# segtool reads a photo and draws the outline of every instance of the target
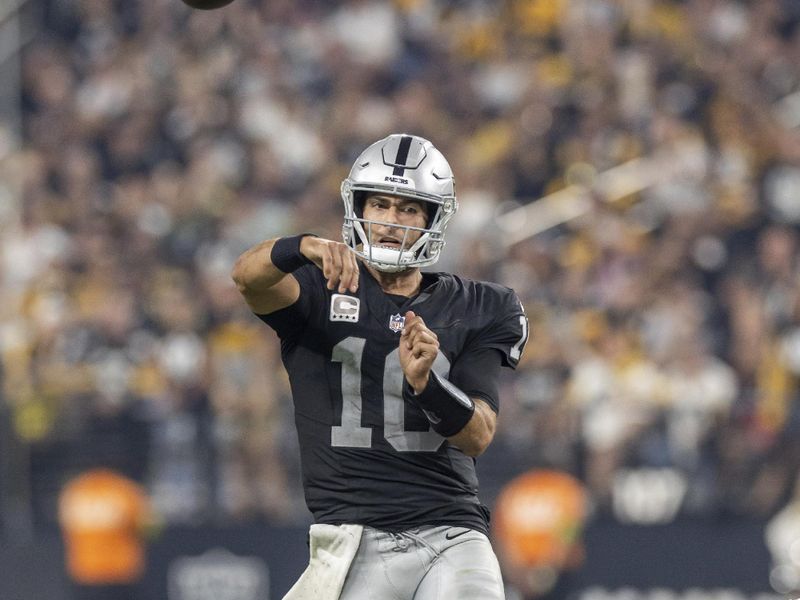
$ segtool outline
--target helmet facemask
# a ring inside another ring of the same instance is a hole
[[[436,262],[445,243],[443,231],[457,209],[452,173],[445,159],[428,140],[414,136],[395,134],[372,145],[359,156],[348,178],[342,183],[341,192],[345,208],[345,218],[343,228],[343,241],[363,260],[376,269],[385,272],[394,272],[431,265]],[[428,211],[426,227],[414,227],[393,223],[384,223],[363,218],[364,201],[371,192],[406,198],[424,203]],[[372,243],[374,225],[383,225],[402,232],[401,248],[382,247]],[[421,235],[413,244],[409,242],[412,231],[422,231]]]

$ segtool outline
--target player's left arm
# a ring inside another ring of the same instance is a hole
[[[474,404],[473,415],[464,427],[457,433],[447,438],[450,443],[458,448],[468,456],[473,457],[480,456],[487,448],[494,438],[496,427],[497,415],[484,400],[477,397],[470,397]]]
[[[447,438],[449,442],[469,456],[476,457],[483,453],[493,439],[496,428],[496,393],[484,393],[485,385],[469,386],[480,390],[481,394],[467,394],[455,385],[432,370],[432,366],[439,351],[438,335],[426,326],[422,318],[410,311],[405,314],[405,326],[400,343],[400,361],[405,376],[404,397],[423,410],[435,431]],[[479,371],[482,381],[490,389],[496,386],[496,375],[501,365],[501,354],[491,348],[476,354],[476,358],[468,362],[464,371]],[[493,398],[494,408],[485,399]]]

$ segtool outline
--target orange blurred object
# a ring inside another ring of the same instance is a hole
[[[93,469],[72,479],[63,489],[59,503],[59,519],[64,537],[68,573],[75,582],[88,585],[125,584],[135,582],[142,574],[145,562],[143,532],[151,520],[148,498],[142,488],[135,482],[108,469]]]
[[[563,569],[574,567],[582,558],[580,539],[588,511],[588,498],[580,482],[568,474],[551,470],[534,470],[519,476],[506,485],[498,498],[493,515],[494,537],[505,560],[515,567],[532,567],[545,566]]]

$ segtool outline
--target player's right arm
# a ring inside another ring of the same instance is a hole
[[[273,248],[281,238],[264,241],[248,249],[237,259],[232,272],[232,277],[238,289],[251,309],[257,314],[268,314],[294,304],[300,296],[300,285],[291,274],[280,269],[273,263]],[[346,244],[312,236],[303,236],[299,245],[299,254],[305,259],[313,263],[322,270],[327,282],[328,289],[337,289],[341,293],[348,290],[354,293],[357,289],[359,272],[355,255]]]

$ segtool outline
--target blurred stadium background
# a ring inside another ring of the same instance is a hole
[[[177,0],[1,0],[0,5],[0,574],[0,599],[68,599],[57,519],[57,497],[63,484],[101,454],[145,485],[166,525],[150,546],[145,584],[157,600],[231,599],[252,600],[234,580],[247,564],[269,577],[269,599],[279,598],[305,565],[308,515],[302,502],[290,401],[273,334],[248,313],[228,275],[239,252],[263,238],[306,229],[337,239],[343,216],[337,188],[359,150],[388,132],[409,131],[430,138],[448,157],[456,174],[461,209],[450,229],[441,268],[510,285],[521,295],[531,322],[531,340],[519,372],[505,379],[497,440],[479,462],[483,501],[490,506],[512,477],[541,466],[577,475],[592,499],[582,566],[570,574],[569,597],[585,599],[788,599],[800,589],[800,263],[800,3],[795,0],[340,0],[238,0],[220,11],[193,11]],[[179,586],[185,568],[210,585]]]

